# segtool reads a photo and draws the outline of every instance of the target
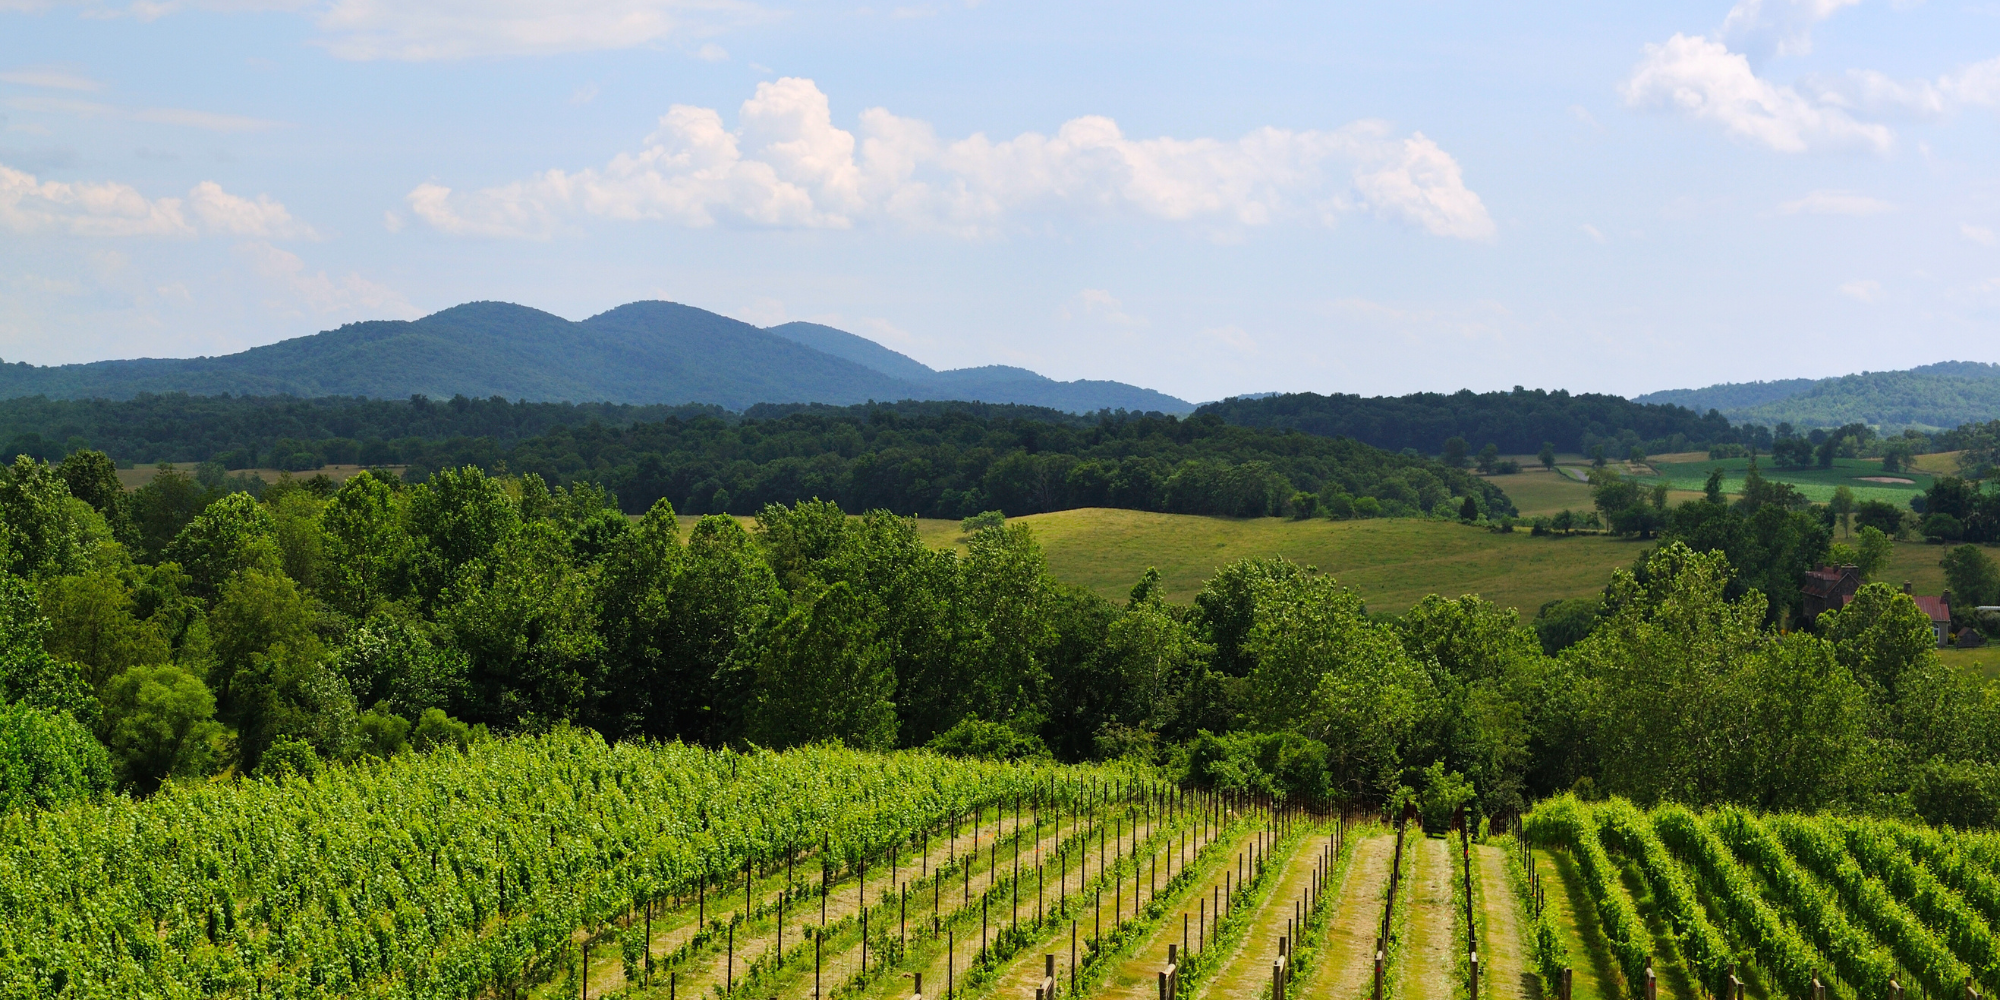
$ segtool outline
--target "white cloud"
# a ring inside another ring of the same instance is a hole
[[[1465,185],[1458,162],[1420,132],[1398,137],[1383,122],[1361,121],[1331,132],[1260,128],[1239,139],[1128,139],[1112,119],[1092,115],[1067,121],[1051,135],[1030,132],[996,142],[980,132],[956,141],[939,140],[930,124],[875,108],[862,112],[854,133],[834,126],[827,98],[810,79],[787,78],[761,84],[742,106],[733,132],[716,110],[676,104],[638,152],[617,155],[603,169],[551,170],[519,182],[460,195],[435,182],[418,186],[407,198],[411,212],[441,231],[471,235],[543,237],[582,217],[706,226],[721,223],[768,227],[845,228],[874,222],[974,236],[994,234],[1010,216],[1039,211],[1093,215],[1125,214],[1229,229],[1291,220],[1330,225],[1341,215],[1364,210],[1456,239],[1488,239],[1496,229],[1479,196]]]
[[[729,60],[729,53],[721,46],[711,42],[702,45],[694,55],[701,60],[711,62],[720,62]]]
[[[1605,244],[1609,241],[1598,228],[1591,224],[1585,223],[1580,226],[1580,229],[1595,242],[1599,244]]]
[[[91,92],[104,89],[104,85],[100,82],[70,71],[56,68],[38,68],[28,67],[0,73],[0,82],[4,82],[37,87]]]
[[[1799,83],[1811,100],[1820,105],[1864,113],[1918,119],[1937,118],[1946,112],[1949,94],[1943,87],[1926,80],[1899,81],[1879,72],[1870,70],[1850,70],[1838,76],[1809,76]]]
[[[230,194],[213,182],[201,182],[186,197],[149,199],[130,186],[114,182],[77,182],[40,181],[33,175],[0,165],[0,228],[21,234],[46,233],[101,237],[140,236],[193,237],[204,233],[275,238],[313,236],[312,230],[291,217],[286,207],[262,194],[253,200]]]
[[[1783,152],[1802,152],[1810,149],[1859,147],[1885,153],[1893,145],[1893,133],[1885,126],[1855,120],[1843,109],[1810,101],[1791,86],[1781,86],[1754,75],[1745,56],[1729,51],[1723,43],[1703,37],[1677,34],[1664,43],[1647,45],[1643,57],[1621,89],[1629,106],[1668,109],[1722,126],[1727,132]]]
[[[757,5],[739,0],[334,0],[317,14],[317,25],[326,36],[322,43],[337,57],[359,60],[433,60],[491,56],[530,55],[632,48],[654,44],[671,37],[701,34],[767,17]]]
[[[1808,214],[1861,216],[1877,214],[1893,210],[1895,206],[1888,202],[1849,191],[1829,190],[1817,190],[1797,199],[1781,203],[1776,209],[1783,214]]]
[[[284,123],[249,117],[177,108],[132,108],[67,98],[22,97],[8,99],[7,106],[16,110],[41,113],[66,114],[81,117],[105,117],[138,122],[199,128],[212,131],[229,132],[259,131],[277,127]]]
[[[1147,319],[1130,313],[1118,297],[1103,289],[1083,289],[1058,311],[1059,318],[1066,321],[1080,319],[1096,320],[1117,327],[1132,329],[1142,328],[1150,325]]]
[[[1809,54],[1812,49],[1811,28],[1844,8],[1856,5],[1861,0],[1740,0],[1727,15],[1719,33],[1722,40],[1761,59],[1772,55],[1792,56]]]
[[[599,85],[594,82],[589,82],[576,88],[569,99],[569,103],[574,106],[579,106],[587,104],[595,100],[600,93]]]
[[[274,308],[296,312],[300,310],[319,316],[364,314],[374,317],[385,315],[412,319],[420,313],[397,292],[352,273],[340,279],[332,279],[324,270],[309,274],[303,260],[295,254],[260,241],[240,244],[236,250],[250,265],[254,273],[267,280],[283,297],[266,303]]]
[[[1882,296],[1882,286],[1878,281],[1870,279],[1860,279],[1843,283],[1838,287],[1841,293],[1862,303],[1874,303],[1880,300]]]
[[[1961,235],[1968,240],[1990,247],[1996,245],[1996,235],[1993,229],[1962,222],[1960,229]]]

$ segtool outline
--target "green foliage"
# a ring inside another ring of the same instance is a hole
[[[1248,678],[1245,713],[1253,728],[1268,730],[1290,729],[1326,745],[1332,782],[1342,793],[1373,798],[1397,786],[1403,753],[1436,696],[1431,677],[1405,650],[1394,630],[1367,619],[1361,600],[1329,577],[1304,574],[1257,580],[1252,584],[1253,622],[1243,647],[1255,664]]]
[[[1568,846],[1577,863],[1609,949],[1627,983],[1642,983],[1648,957],[1645,942],[1651,939],[1619,882],[1618,871],[1601,842],[1591,809],[1569,796],[1543,804],[1527,817],[1525,832],[1532,842]]]
[[[1640,870],[1660,912],[1677,937],[1678,947],[1695,980],[1711,991],[1720,992],[1726,988],[1726,978],[1732,973],[1733,953],[1729,943],[1711,921],[1686,867],[1669,853],[1646,816],[1624,799],[1616,799],[1593,810],[1599,835],[1610,846],[1632,859]]]
[[[572,931],[609,926],[639,902],[690,894],[719,875],[828,845],[828,857],[844,868],[969,811],[1026,796],[1050,805],[1072,801],[1091,772],[915,755],[867,755],[830,747],[748,754],[640,742],[611,745],[587,732],[563,729],[543,737],[479,742],[466,753],[407,753],[368,767],[326,767],[315,779],[177,784],[146,800],[117,799],[0,825],[0,871],[16,908],[37,918],[0,924],[0,950],[22,958],[0,966],[0,988],[10,995],[136,996],[156,991],[175,994],[470,996],[494,990],[499,969],[509,978],[570,951]],[[304,747],[287,743],[273,758],[305,759]],[[167,885],[180,903],[163,909],[155,893]],[[129,863],[77,864],[80,859],[131,859]],[[507,872],[503,909],[496,874]]]
[[[1417,800],[1423,828],[1430,831],[1445,831],[1450,827],[1459,808],[1473,806],[1478,797],[1472,783],[1456,771],[1447,771],[1443,761],[1433,761],[1421,774],[1421,787]]]
[[[1546,603],[1541,607],[1532,623],[1532,627],[1545,653],[1554,656],[1585,638],[1597,624],[1601,600],[1593,598],[1571,598]]]
[[[2000,567],[1977,546],[1968,544],[1954,547],[1940,562],[1953,598],[1954,606],[1975,606],[2000,604]]]
[[[218,596],[226,582],[245,572],[278,573],[283,567],[275,536],[275,522],[269,510],[248,494],[235,493],[224,496],[202,510],[167,546],[162,557],[180,565],[189,574],[191,594],[208,600]]]
[[[1754,874],[1742,865],[1700,817],[1683,807],[1670,805],[1655,810],[1649,819],[1659,840],[1687,864],[1688,874],[1698,879],[1721,915],[1725,916],[1739,940],[1747,942],[1760,965],[1767,970],[1781,990],[1794,995],[1810,995],[1812,980],[1822,967],[1822,959],[1765,898]],[[1711,964],[1715,958],[1715,929],[1695,930],[1708,922],[1686,914],[1689,882],[1671,868],[1673,862],[1659,854],[1657,845],[1648,840],[1640,844],[1650,858],[1644,862],[1649,879],[1659,870],[1655,893],[1666,904],[1675,925]],[[1862,995],[1875,995],[1886,991],[1894,966],[1865,956],[1851,956],[1840,974],[1855,977],[1854,984]],[[1617,825],[1634,822],[1623,810],[1612,818]],[[1701,968],[1704,976],[1715,976],[1716,968]]]
[[[409,735],[410,746],[420,751],[430,751],[447,748],[463,752],[486,737],[484,726],[469,725],[452,718],[439,708],[430,708],[425,710]]]
[[[968,535],[987,528],[999,527],[1005,524],[1006,517],[1003,512],[996,510],[990,510],[964,518],[961,523],[961,531]]]
[[[1974,761],[1933,758],[1918,769],[1909,792],[1912,809],[1927,823],[1963,829],[1990,828],[2000,821],[2000,765]]]
[[[1960,987],[1972,971],[1876,877],[1869,874],[1849,852],[1841,832],[1831,819],[1777,816],[1769,822],[1786,849],[1806,868],[1833,887],[1845,908],[1887,946],[1893,957],[1927,989],[1938,994]]]
[[[0,814],[29,809],[53,809],[96,796],[110,787],[111,769],[106,751],[86,727],[67,713],[42,710],[23,702],[0,705]]]
[[[797,596],[789,613],[775,620],[740,647],[742,669],[752,675],[753,691],[746,728],[750,740],[763,746],[787,747],[836,740],[860,749],[885,749],[895,745],[897,721],[893,699],[896,683],[891,657],[862,601],[844,581],[817,593]]]
[[[310,779],[320,774],[324,766],[313,746],[305,741],[289,737],[279,737],[263,752],[251,773],[252,777],[273,780],[292,778]]]
[[[1014,761],[1045,757],[1049,754],[1039,737],[1020,733],[1006,725],[969,716],[925,744],[926,748],[948,756],[998,761]]]
[[[217,702],[201,679],[177,665],[134,666],[110,680],[105,693],[105,739],[121,785],[142,793],[151,793],[169,778],[198,778],[211,772],[221,757],[221,744],[226,732],[214,719]]]
[[[50,466],[23,455],[15,457],[12,467],[0,471],[0,540],[5,540],[0,552],[8,572],[20,576],[42,578],[78,572],[86,555],[82,543],[83,528],[71,503],[71,495],[65,482]]]
[[[1725,807],[1708,817],[1708,828],[1758,875],[1769,888],[1774,901],[1809,938],[1820,954],[1830,959],[1836,972],[1849,984],[1871,996],[1886,991],[1888,982],[1898,977],[1897,960],[1863,930],[1850,922],[1835,891],[1803,868],[1760,819],[1742,810]]]
[[[1203,731],[1187,746],[1185,772],[1187,779],[1201,786],[1273,796],[1286,796],[1310,802],[1324,799],[1333,792],[1327,767],[1329,749],[1324,743],[1290,732],[1213,734]]]

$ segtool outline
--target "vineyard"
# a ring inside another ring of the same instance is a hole
[[[1552,800],[1529,812],[1514,833],[1481,843],[1463,820],[1441,841],[1406,814],[1394,824],[1293,803],[1182,789],[1130,770],[976,762],[920,753],[871,754],[830,747],[744,753],[655,744],[609,744],[586,732],[565,730],[290,779],[175,786],[150,799],[9,814],[0,827],[0,997],[461,998],[465,1000],[877,1000],[1089,997],[1107,1000],[1481,1000],[1674,997],[1971,998],[2000,987],[2000,838],[1882,821]]]
[[[1644,996],[1649,980],[1679,994],[1862,998],[1979,996],[2000,987],[2000,835],[1943,830],[1876,819],[1755,813],[1727,807],[1701,813],[1670,804],[1646,812],[1624,801],[1588,805],[1567,797],[1542,804],[1523,821],[1512,881],[1529,914],[1535,970],[1558,997],[1565,976],[1583,982],[1587,956],[1566,951],[1549,896],[1564,893],[1575,924],[1592,928],[1590,942],[1607,960],[1595,990],[1577,986],[1576,994]]]

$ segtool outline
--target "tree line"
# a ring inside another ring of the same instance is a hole
[[[192,517],[163,542],[140,526],[143,495],[122,493],[104,455],[83,451],[54,466],[22,457],[0,475],[0,758],[0,793],[13,808],[155,788],[164,781],[300,773],[359,758],[465,745],[491,734],[587,725],[609,737],[779,747],[831,740],[863,748],[925,746],[975,755],[1140,759],[1206,783],[1374,802],[1437,782],[1469,783],[1489,810],[1567,789],[1622,792],[1635,798],[1906,813],[1976,792],[2000,806],[2000,692],[1939,663],[1928,620],[1906,596],[1878,583],[1804,632],[1772,620],[1774,572],[1736,543],[1764,534],[1785,504],[1689,511],[1689,525],[1596,595],[1567,602],[1531,622],[1475,596],[1426,598],[1402,614],[1382,615],[1329,575],[1276,558],[1223,566],[1187,606],[1167,602],[1150,571],[1118,602],[1052,579],[1030,529],[994,516],[968,525],[963,551],[926,547],[910,519],[879,510],[852,516],[825,500],[766,505],[750,526],[719,514],[686,521],[663,499],[635,521],[590,481],[551,487],[539,475],[450,468],[414,485],[363,473],[343,483],[285,481],[262,493],[210,492],[169,470],[159,480],[196,499]]]

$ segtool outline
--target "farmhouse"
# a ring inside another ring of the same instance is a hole
[[[1844,606],[1860,588],[1863,581],[1857,565],[1824,566],[1806,573],[1802,586],[1804,618],[1809,621],[1816,619],[1823,612]]]

